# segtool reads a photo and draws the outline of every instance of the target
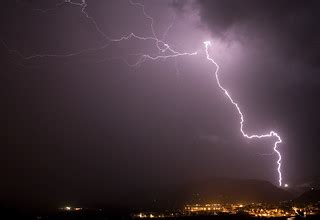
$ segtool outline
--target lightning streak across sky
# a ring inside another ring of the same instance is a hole
[[[105,34],[99,26],[95,19],[86,12],[87,4],[86,0],[82,0],[81,2],[74,2],[71,0],[64,0],[64,1],[56,5],[56,7],[47,9],[35,9],[37,12],[46,13],[56,9],[66,4],[81,8],[81,12],[85,18],[90,20],[91,24],[94,26],[96,31],[108,42],[100,47],[84,49],[80,51],[66,54],[38,54],[27,56],[25,56],[17,50],[9,49],[9,48],[4,41],[2,41],[6,48],[12,53],[17,54],[25,60],[28,60],[36,58],[55,57],[68,57],[80,55],[84,53],[93,52],[105,49],[112,43],[120,42],[132,39],[132,38],[143,41],[152,41],[158,50],[158,54],[154,55],[147,54],[137,55],[140,56],[135,64],[130,64],[124,59],[123,59],[129,66],[138,66],[147,60],[155,61],[156,60],[162,60],[170,58],[175,58],[182,56],[194,56],[199,54],[198,51],[192,52],[179,52],[172,48],[165,42],[165,38],[169,31],[172,27],[173,23],[166,29],[162,39],[159,39],[156,34],[154,27],[154,19],[146,12],[144,3],[129,0],[129,3],[133,6],[141,7],[140,8],[146,19],[150,20],[150,25],[152,36],[140,36],[133,33],[118,38],[112,39]],[[234,101],[226,88],[221,85],[218,72],[220,67],[209,54],[209,49],[212,45],[210,41],[205,41],[204,44],[206,59],[216,67],[214,73],[216,81],[219,87],[223,92],[231,103],[235,106],[240,118],[240,131],[243,137],[250,139],[272,138],[276,139],[273,146],[274,153],[278,155],[277,165],[278,179],[279,186],[283,185],[282,184],[281,161],[281,154],[277,146],[282,142],[281,137],[273,130],[268,133],[259,135],[257,134],[248,134],[243,130],[244,122],[244,116],[237,102]]]
[[[236,108],[240,117],[240,130],[243,136],[249,139],[257,138],[259,139],[269,137],[276,137],[276,141],[274,144],[273,150],[277,153],[278,157],[277,163],[278,165],[277,170],[279,178],[278,181],[280,187],[282,184],[281,161],[281,156],[280,152],[277,147],[282,141],[280,136],[274,131],[270,131],[269,133],[260,135],[254,134],[248,135],[248,134],[244,132],[243,127],[244,121],[244,117],[239,106],[232,98],[227,90],[221,84],[219,78],[218,72],[220,67],[219,66],[214,60],[214,59],[210,57],[208,50],[208,48],[212,46],[211,42],[209,41],[205,41],[204,43],[205,47],[206,57],[210,62],[214,64],[216,68],[215,72],[214,72],[217,83],[219,87],[224,93],[230,101]]]

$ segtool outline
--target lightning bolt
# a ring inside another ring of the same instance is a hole
[[[209,49],[212,45],[210,41],[205,41],[204,43],[205,47],[206,57],[211,63],[215,65],[216,68],[214,73],[215,75],[216,81],[219,87],[224,93],[231,103],[235,106],[240,117],[240,132],[242,133],[243,137],[250,139],[259,138],[257,139],[265,138],[276,137],[277,140],[275,142],[273,148],[274,152],[278,154],[277,167],[278,177],[279,186],[283,185],[282,184],[281,161],[282,157],[280,152],[278,149],[278,144],[282,143],[282,140],[280,136],[274,131],[273,130],[266,134],[256,135],[258,134],[252,134],[250,135],[246,133],[243,129],[244,123],[244,117],[238,104],[232,98],[228,91],[221,85],[218,73],[220,66],[215,62],[213,58],[210,57],[209,53]]]
[[[165,60],[169,58],[175,59],[175,66],[177,73],[179,72],[176,58],[183,56],[193,56],[198,55],[198,51],[190,52],[180,52],[174,49],[164,41],[169,31],[173,27],[173,23],[166,29],[162,39],[159,39],[156,34],[154,27],[154,19],[146,12],[144,3],[128,0],[131,6],[140,7],[140,8],[146,19],[150,20],[150,25],[152,36],[140,36],[133,33],[117,38],[111,38],[106,35],[99,26],[95,19],[86,12],[87,5],[87,1],[83,0],[80,2],[75,2],[71,0],[65,0],[55,5],[55,7],[47,9],[35,9],[33,10],[42,13],[47,13],[60,7],[66,4],[77,7],[80,7],[80,11],[86,19],[88,19],[95,28],[98,34],[99,34],[109,42],[97,48],[89,48],[78,51],[65,54],[38,54],[27,56],[24,55],[17,50],[12,49],[2,40],[2,42],[9,52],[17,54],[25,60],[29,60],[37,58],[62,57],[70,57],[80,55],[85,53],[94,52],[105,49],[112,43],[117,43],[128,40],[133,38],[138,40],[147,41],[152,41],[157,49],[158,49],[159,55],[142,54],[134,64],[129,64],[126,59],[122,59],[126,64],[133,67],[137,67],[148,60],[154,61],[159,60]],[[274,153],[278,154],[277,167],[279,187],[282,185],[281,160],[281,154],[277,147],[282,142],[281,137],[273,130],[266,134],[248,134],[243,130],[244,122],[244,116],[237,102],[234,101],[226,88],[221,85],[218,72],[219,72],[220,67],[209,54],[209,49],[212,45],[210,41],[205,41],[204,44],[206,59],[215,66],[214,74],[218,85],[228,99],[238,112],[240,119],[240,131],[243,136],[248,139],[277,138],[273,146]]]

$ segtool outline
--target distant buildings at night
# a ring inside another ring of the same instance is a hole
[[[275,205],[261,203],[239,204],[241,203],[233,204],[220,204],[216,203],[208,204],[197,204],[185,205],[183,210],[172,212],[157,213],[155,212],[141,212],[133,215],[134,218],[159,218],[176,217],[180,217],[210,215],[226,216],[227,215],[236,215],[256,217],[293,217],[298,216],[302,217],[311,216],[320,216],[320,202],[312,205],[308,205],[299,207],[293,206],[289,203],[282,203]]]
[[[64,206],[66,207],[61,207],[60,210],[67,211],[80,211],[84,208],[78,207]]]

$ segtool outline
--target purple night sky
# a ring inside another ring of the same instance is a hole
[[[219,65],[220,81],[239,105],[245,117],[244,129],[249,133],[266,133],[273,129],[280,134],[283,141],[279,146],[282,156],[282,173],[284,182],[293,185],[306,179],[320,176],[318,161],[319,153],[320,107],[319,103],[320,87],[320,32],[318,26],[319,17],[317,1],[264,1],[246,0],[241,1],[217,0],[150,0],[146,1],[132,0],[92,0],[83,5],[81,1],[17,0],[2,2],[0,37],[1,67],[1,128],[0,169],[3,180],[0,184],[0,197],[7,199],[18,198],[22,195],[36,205],[38,200],[48,204],[54,204],[63,200],[103,202],[106,197],[119,201],[141,191],[145,192],[214,178],[261,179],[278,185],[278,177],[276,169],[277,154],[273,154],[274,139],[248,140],[241,135],[238,113],[218,86],[214,76],[215,66],[206,59],[204,41],[211,40],[210,54]],[[144,54],[155,56],[161,54],[152,39],[142,40],[134,37],[116,42],[109,39],[119,39],[132,33],[145,37],[156,37],[180,53],[197,51],[198,55],[153,60],[147,59],[139,65],[134,66]],[[151,19],[143,14],[142,3],[146,14],[152,16],[154,32],[152,34]]]

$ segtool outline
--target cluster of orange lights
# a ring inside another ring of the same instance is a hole
[[[186,205],[185,208],[186,211],[194,212],[209,211],[222,211],[223,207],[219,204],[208,204],[202,205],[196,204],[194,205]]]
[[[83,209],[79,207],[77,207],[66,206],[60,209],[63,209],[61,210],[68,211],[80,211]]]
[[[254,204],[248,205],[238,204],[229,204],[225,205],[217,204],[207,204],[203,205],[199,204],[196,204],[192,205],[186,205],[184,208],[185,211],[191,213],[216,213],[214,214],[221,213],[237,214],[240,211],[244,212],[252,216],[261,217],[291,217],[297,215],[297,211],[295,210],[298,209],[294,207],[290,210],[285,210],[277,208],[274,208],[262,207],[260,203],[256,208]],[[304,215],[309,214],[313,214],[316,212],[304,212]]]
[[[135,218],[161,218],[170,217],[185,216],[203,214],[214,215],[218,215],[222,213],[230,215],[242,213],[245,213],[250,216],[263,217],[283,217],[306,216],[311,215],[320,214],[320,207],[316,206],[307,206],[303,208],[290,207],[289,205],[286,209],[273,207],[267,204],[257,203],[245,204],[224,204],[215,203],[211,204],[200,204],[184,205],[184,211],[178,211],[174,213],[157,213],[153,212],[145,213],[139,213],[132,216]]]

